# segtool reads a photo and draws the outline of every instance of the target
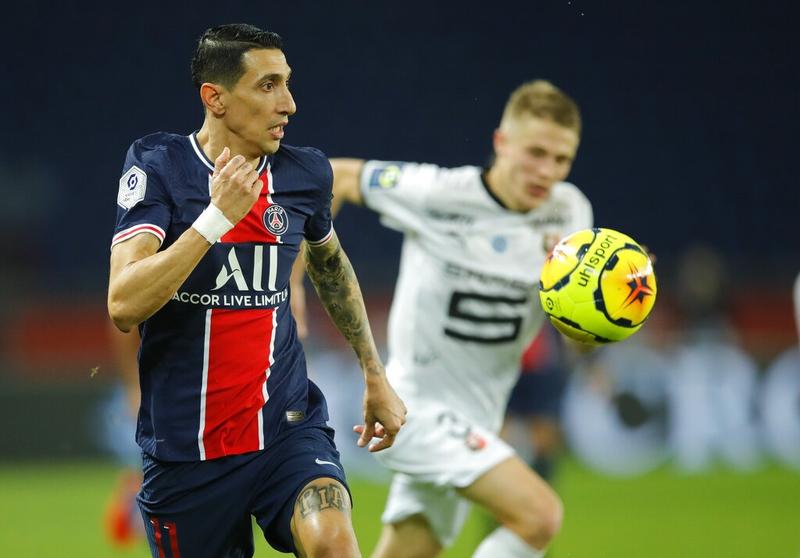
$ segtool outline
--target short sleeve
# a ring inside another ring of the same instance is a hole
[[[575,230],[580,230],[592,228],[594,225],[593,211],[591,203],[581,192],[580,201],[577,205],[575,216]]]
[[[425,208],[431,195],[434,195],[438,185],[441,169],[437,165],[400,162],[392,162],[371,160],[365,163],[360,179],[360,189],[366,206],[380,214],[384,225],[403,231],[416,230],[423,226]]]
[[[171,201],[164,184],[163,149],[154,149],[143,146],[140,140],[129,147],[119,184],[117,199],[117,220],[111,247],[142,233],[152,234],[159,239],[159,243],[163,243],[168,228],[171,221]]]
[[[315,211],[306,222],[304,230],[304,235],[307,242],[311,245],[317,246],[323,244],[329,240],[333,233],[331,207],[333,175],[331,167],[326,157],[322,156],[324,163],[322,174],[322,185],[319,200]]]
[[[565,213],[567,217],[562,235],[566,235],[581,230],[592,228],[594,225],[594,221],[592,205],[587,197],[578,187],[571,183],[563,182],[556,185],[558,189],[558,197],[559,203],[563,204],[566,209]]]

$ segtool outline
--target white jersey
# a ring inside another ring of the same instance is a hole
[[[389,321],[389,360],[386,372],[411,413],[427,400],[443,404],[493,432],[499,431],[510,391],[518,377],[521,355],[545,320],[538,298],[538,283],[545,255],[559,239],[572,232],[593,226],[590,201],[574,186],[567,182],[555,184],[549,200],[528,214],[509,211],[490,193],[482,177],[482,169],[472,166],[449,169],[427,164],[368,161],[361,175],[361,191],[366,205],[380,214],[384,224],[405,233],[398,279]]]

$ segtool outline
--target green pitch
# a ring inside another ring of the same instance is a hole
[[[662,471],[634,479],[609,479],[589,472],[569,460],[563,466],[556,486],[567,504],[565,525],[551,556],[558,558],[800,558],[800,474],[773,467],[755,474],[743,475],[722,471],[710,475],[682,477],[671,471]],[[101,463],[51,465],[0,465],[0,556],[48,558],[148,557],[145,544],[123,551],[115,551],[105,543],[101,526],[102,510],[117,476],[113,466]],[[353,479],[352,486],[356,503],[353,520],[366,557],[379,535],[379,517],[387,487]],[[467,558],[487,527],[475,513],[456,546],[443,555],[447,558]],[[265,543],[259,539],[257,558],[283,556],[266,549]]]

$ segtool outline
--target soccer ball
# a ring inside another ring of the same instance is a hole
[[[545,312],[555,327],[565,335],[580,342],[595,345],[624,340],[641,328],[651,311],[656,299],[657,287],[652,263],[646,252],[630,237],[622,233],[607,228],[593,228],[576,232],[562,239],[547,257],[540,278],[540,301]]]

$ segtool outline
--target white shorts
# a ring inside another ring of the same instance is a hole
[[[466,520],[470,504],[454,490],[469,486],[482,475],[515,454],[513,449],[494,433],[470,422],[461,415],[442,405],[424,403],[410,413],[393,446],[374,455],[383,465],[395,472],[382,521],[387,524],[395,523],[416,514],[424,514],[442,546],[446,547],[452,544]]]

